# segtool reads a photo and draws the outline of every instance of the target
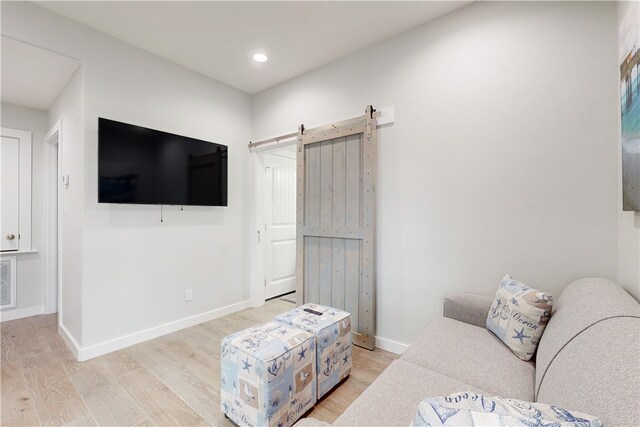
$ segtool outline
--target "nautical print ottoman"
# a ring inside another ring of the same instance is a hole
[[[276,321],[302,328],[316,335],[317,378],[318,400],[350,374],[352,363],[351,357],[352,353],[351,316],[348,312],[316,304],[306,304],[276,316]]]
[[[302,329],[275,322],[271,322],[250,328],[225,337],[221,345],[221,408],[225,415],[240,426],[291,426],[308,410],[317,402],[316,381],[315,335]]]

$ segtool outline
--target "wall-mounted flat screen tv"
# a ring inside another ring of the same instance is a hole
[[[159,131],[99,117],[98,130],[99,203],[159,204],[176,205],[227,206],[227,189],[228,147],[224,145]]]

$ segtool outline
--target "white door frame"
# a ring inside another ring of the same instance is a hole
[[[45,314],[54,313],[62,310],[61,291],[61,264],[60,260],[61,248],[61,231],[58,199],[60,190],[62,138],[62,123],[60,119],[47,133],[44,140],[45,186],[44,190],[45,210],[44,244],[45,278]]]
[[[283,259],[274,258],[276,248],[275,241],[284,242],[283,238],[293,229],[293,235],[289,235],[291,244],[296,245],[295,194],[295,188],[291,195],[293,204],[293,218],[286,231],[274,224],[274,174],[276,168],[289,168],[293,172],[292,183],[295,187],[296,150],[292,145],[290,150],[270,150],[263,154],[264,158],[263,182],[260,190],[263,195],[264,235],[260,237],[266,242],[262,251],[265,256],[265,277],[266,281],[264,285],[265,293],[265,299],[274,298],[281,295],[295,291],[295,245],[293,251],[292,267],[293,279],[291,288],[286,286],[287,277],[281,277],[282,281],[274,284],[274,260],[283,261]]]
[[[264,304],[265,298],[265,294],[264,290],[266,277],[265,270],[266,251],[264,226],[265,222],[265,203],[263,187],[264,183],[264,155],[268,152],[295,145],[297,141],[296,137],[284,140],[279,140],[276,144],[252,149],[254,169],[254,177],[255,199],[254,197],[255,215],[254,232],[256,249],[255,254],[255,262],[253,265],[253,277],[250,290],[250,305],[253,307],[258,307]]]

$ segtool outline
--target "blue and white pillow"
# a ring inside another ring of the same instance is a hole
[[[502,279],[494,301],[488,314],[486,322],[486,327],[505,343],[514,353],[519,358],[526,361],[530,360],[536,349],[551,314],[553,301],[552,295],[529,287],[520,282],[513,279],[508,274]]]
[[[573,427],[601,427],[602,423],[598,418],[584,414],[541,403],[535,403],[498,397],[489,397],[471,392],[458,392],[448,396],[427,398],[420,402],[417,412],[411,426],[534,426]]]

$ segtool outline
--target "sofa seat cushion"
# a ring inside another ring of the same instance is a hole
[[[439,318],[430,324],[423,333],[407,350],[400,359],[438,372],[484,390],[494,395],[529,401],[534,401],[535,364],[521,360],[491,332],[482,328],[446,318]]]
[[[447,376],[402,360],[395,360],[385,370],[346,410],[335,422],[333,426],[406,426],[410,424],[415,414],[419,404],[425,397],[446,395],[456,392],[465,390],[482,393],[479,389]]]

